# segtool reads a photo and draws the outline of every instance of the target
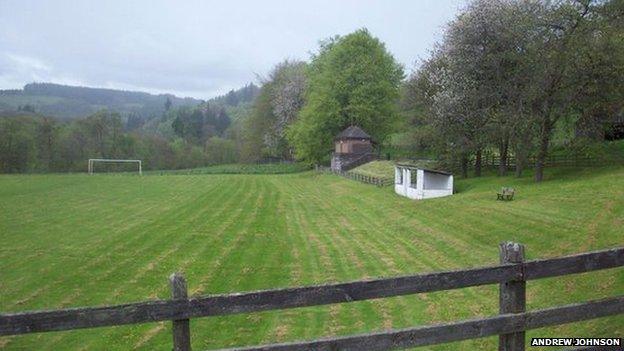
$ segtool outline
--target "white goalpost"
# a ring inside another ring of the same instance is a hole
[[[119,159],[89,159],[88,162],[88,174],[92,175],[94,172],[94,163],[98,162],[105,163],[137,163],[138,165],[138,169],[139,175],[142,175],[142,162],[141,160]]]

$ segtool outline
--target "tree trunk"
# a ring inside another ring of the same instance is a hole
[[[466,153],[462,153],[461,158],[461,173],[463,178],[468,178],[468,158]]]
[[[507,173],[508,150],[509,148],[509,140],[510,139],[506,138],[500,142],[499,147],[499,176],[505,176]]]
[[[476,151],[475,164],[475,175],[476,177],[480,177],[482,174],[482,151],[483,150],[479,149]]]
[[[531,138],[530,133],[526,132],[521,134],[515,146],[516,161],[515,174],[518,178],[522,176],[524,170],[527,166],[529,162],[529,151],[531,147]]]
[[[551,130],[552,128],[549,119],[545,119],[542,124],[539,147],[536,159],[535,170],[535,181],[540,183],[543,179],[543,175],[546,159],[548,155],[548,150],[550,138]]]
[[[516,151],[515,175],[515,176],[519,178],[522,177],[523,170],[526,163],[526,151],[521,149],[523,148],[522,147],[518,147]]]
[[[521,178],[522,176],[524,167],[523,166],[523,161],[521,161],[517,159],[516,162],[515,172],[515,176],[518,178]]]

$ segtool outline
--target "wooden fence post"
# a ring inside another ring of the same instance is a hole
[[[521,280],[516,280],[505,282],[500,284],[500,297],[499,301],[501,314],[516,313],[523,313],[526,309],[526,282],[524,279],[524,271]],[[524,245],[511,242],[505,242],[500,244],[500,264],[512,264],[524,262],[525,254]],[[499,351],[525,351],[525,331],[507,334],[503,334],[499,336]]]
[[[189,319],[183,319],[181,320],[173,320],[172,324],[173,328],[173,351],[191,351],[190,334],[190,330]],[[173,273],[169,278],[172,294],[172,298],[175,300],[185,300],[188,298],[186,281],[182,274],[178,273]]]

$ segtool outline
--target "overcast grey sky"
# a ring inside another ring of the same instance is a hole
[[[385,43],[388,48],[410,73],[418,60],[426,57],[436,39],[440,38],[445,23],[452,19],[466,1],[460,0],[406,0],[402,1],[344,0],[282,1],[274,0],[252,1],[227,0],[215,1],[163,1],[159,0],[125,1],[103,0],[99,1],[61,0],[48,1],[0,0],[0,89],[21,88],[24,84],[35,81],[175,94],[206,99],[256,80],[256,74],[265,75],[274,64],[286,58],[309,60],[309,54],[317,49],[319,40],[338,34],[346,34],[364,26]]]

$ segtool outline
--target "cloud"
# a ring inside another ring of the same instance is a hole
[[[68,77],[60,76],[56,75],[51,65],[43,60],[33,57],[11,53],[0,54],[0,86],[16,88],[30,82],[47,82],[52,81],[60,84],[77,85],[83,84],[82,81]]]
[[[10,69],[11,66],[16,69],[29,71],[34,72],[49,72],[51,69],[49,65],[45,63],[41,60],[32,57],[22,56],[10,53],[5,53],[4,56],[6,59],[7,65]]]
[[[48,81],[98,87],[124,87],[156,92],[167,92],[206,99],[255,80],[257,74],[264,75],[277,63],[286,58],[305,59],[317,49],[319,40],[365,27],[387,44],[387,48],[409,69],[417,58],[426,56],[443,24],[451,18],[464,0],[399,0],[390,2],[382,0],[324,0],[306,1],[267,0],[260,2],[236,0],[221,2],[194,0],[177,1],[159,0],[111,0],[103,2],[63,0],[1,0],[0,8],[0,88],[17,88],[31,81]]]

